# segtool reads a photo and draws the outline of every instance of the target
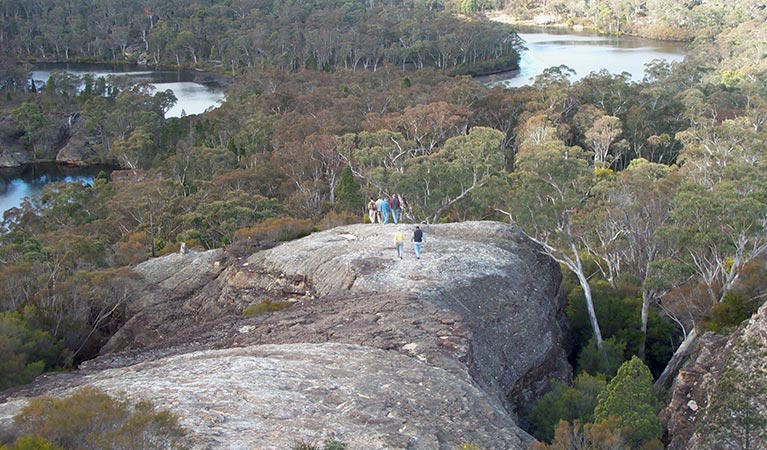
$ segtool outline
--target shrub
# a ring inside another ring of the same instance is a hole
[[[321,222],[321,228],[325,230],[348,224],[361,223],[367,220],[369,224],[369,219],[366,214],[361,218],[357,215],[349,213],[339,213],[331,210],[323,219]]]
[[[335,439],[329,438],[324,441],[323,448],[323,450],[346,450],[348,446],[344,443]]]
[[[297,442],[292,448],[292,450],[347,450],[347,445],[342,442],[332,438],[327,438],[324,442],[322,447],[309,443],[302,441]]]
[[[292,450],[322,450],[318,446],[308,443],[304,441],[298,441],[292,448]]]
[[[312,222],[307,219],[300,219],[289,217],[280,217],[278,218],[269,218],[253,226],[239,229],[235,233],[235,239],[245,239],[275,241],[287,241],[310,235],[313,229]]]
[[[20,312],[0,312],[0,390],[30,382],[47,368],[49,369],[61,364],[63,356],[63,349],[57,340],[47,332],[37,329],[29,320],[29,316],[34,314],[33,309],[28,308],[23,316]]]
[[[270,312],[278,311],[286,308],[291,306],[291,302],[283,301],[276,301],[266,300],[257,304],[249,306],[243,310],[242,314],[245,316],[252,316],[259,315]]]
[[[727,294],[723,301],[712,306],[709,312],[709,316],[704,320],[702,324],[704,328],[717,332],[727,332],[730,328],[735,327],[750,317],[756,310],[759,305],[755,302],[749,302],[743,296],[732,294]]]
[[[125,401],[115,399],[97,388],[87,387],[79,390],[67,398],[42,397],[34,398],[14,419],[21,436],[16,442],[21,442],[25,439],[34,440],[34,437],[46,440],[64,449],[93,450],[102,449],[149,448],[182,449],[187,448],[182,442],[184,434],[175,416],[166,411],[156,411],[151,403],[145,401],[132,405]]]
[[[615,375],[618,369],[624,360],[625,342],[612,338],[608,338],[603,341],[603,351],[599,351],[593,338],[582,350],[578,356],[576,366],[578,372],[586,372],[593,375],[602,374],[611,377]]]
[[[662,431],[660,420],[657,415],[655,406],[656,400],[653,394],[653,381],[651,373],[641,360],[634,356],[619,368],[616,376],[609,382],[604,390],[598,395],[598,403],[594,412],[594,416],[597,423],[614,417],[625,431],[624,435],[629,443],[636,448],[648,441],[661,437]]]
[[[562,382],[555,383],[553,389],[542,397],[532,409],[528,418],[530,425],[530,433],[540,440],[551,441],[554,437],[555,428],[561,420],[569,422],[579,421],[583,423],[592,422],[594,409],[597,403],[597,396],[605,388],[606,382],[604,376],[592,376],[587,373],[581,373],[574,381],[573,385],[569,386]]]

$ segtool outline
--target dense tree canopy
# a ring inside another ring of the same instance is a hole
[[[224,2],[210,2],[197,0],[156,0],[148,2],[116,2],[108,0],[54,1],[19,2],[12,0],[0,2],[0,42],[7,42],[7,51],[22,58],[91,61],[146,61],[154,65],[172,65],[217,67],[237,73],[244,69],[265,64],[289,70],[346,68],[352,70],[375,70],[385,65],[394,65],[403,69],[433,67],[453,73],[485,73],[516,67],[520,42],[508,26],[490,22],[476,14],[470,21],[454,17],[441,2],[338,0],[304,1],[228,0]]]

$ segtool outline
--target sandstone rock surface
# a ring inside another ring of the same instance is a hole
[[[726,370],[735,370],[738,386],[746,393],[744,400],[763,417],[767,416],[767,344],[767,303],[732,335],[724,336],[710,332],[703,335],[697,344],[694,352],[675,378],[671,391],[669,405],[660,413],[667,433],[668,449],[708,448],[713,441],[719,448],[741,448],[743,443],[733,439],[738,431],[728,430],[717,433],[712,425],[712,412],[716,402],[722,400],[721,379]],[[750,448],[767,448],[767,440],[763,429],[750,437]],[[748,389],[749,383],[757,382],[761,389]]]
[[[101,159],[96,148],[96,138],[86,130],[85,120],[81,118],[74,118],[72,124],[67,130],[68,138],[65,143],[58,151],[55,158],[56,163],[72,166],[84,166],[99,163]]]
[[[238,259],[219,251],[173,254],[144,263],[135,268],[147,281],[141,296],[131,306],[132,317],[114,337],[100,357],[87,363],[75,374],[47,377],[26,390],[18,391],[0,407],[0,422],[7,421],[29,396],[51,391],[60,394],[76,385],[91,384],[151,399],[179,414],[192,435],[196,448],[289,448],[296,440],[319,441],[330,434],[356,448],[453,449],[466,442],[485,448],[522,449],[531,438],[515,425],[516,412],[530,406],[555,378],[568,378],[560,268],[514,227],[490,221],[424,226],[426,241],[422,258],[418,261],[409,247],[404,259],[397,258],[393,243],[395,229],[411,234],[412,225],[353,225],[331,229]],[[291,305],[279,311],[245,316],[242,311],[267,300]]]

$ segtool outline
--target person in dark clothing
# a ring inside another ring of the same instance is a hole
[[[418,260],[420,258],[422,245],[425,241],[425,237],[423,232],[418,225],[416,226],[411,240],[413,243],[415,252]]]

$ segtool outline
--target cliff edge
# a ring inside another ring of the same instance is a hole
[[[454,449],[465,443],[485,448],[523,449],[532,439],[516,425],[517,412],[527,409],[554,380],[569,377],[559,266],[539,252],[535,244],[512,226],[489,221],[423,226],[427,241],[420,261],[407,245],[404,259],[397,258],[392,238],[397,228],[410,235],[412,225],[353,225],[335,228],[244,257],[234,257],[221,250],[170,255],[145,262],[134,269],[145,279],[141,294],[130,307],[130,318],[105,348],[102,355],[72,374],[47,375],[28,388],[15,391],[0,406],[0,425],[5,425],[33,394],[65,395],[81,385],[92,385],[133,398],[147,398],[179,415],[196,448],[289,448],[298,440],[319,441],[329,436],[348,443],[350,449]],[[274,311],[250,314],[261,305],[279,305]]]

